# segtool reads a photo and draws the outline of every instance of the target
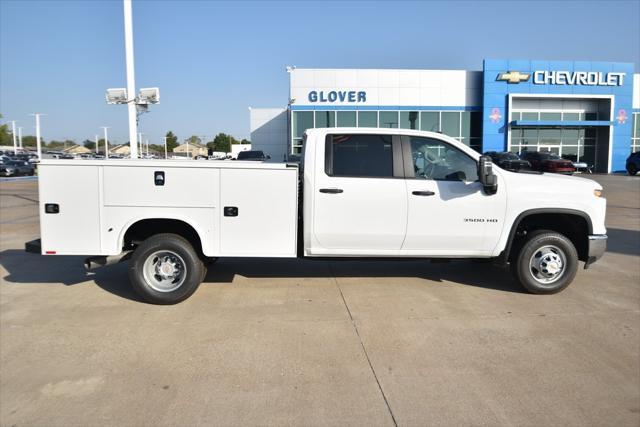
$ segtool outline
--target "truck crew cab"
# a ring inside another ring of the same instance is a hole
[[[606,246],[605,214],[606,204],[600,185],[591,180],[541,173],[516,173],[493,167],[491,160],[452,138],[436,133],[396,129],[333,128],[307,130],[301,165],[253,162],[178,162],[159,160],[42,161],[39,180],[41,227],[40,252],[45,255],[91,255],[86,264],[89,268],[130,258],[130,279],[134,288],[148,303],[173,304],[188,298],[203,280],[208,262],[219,257],[356,257],[489,259],[510,266],[516,279],[531,293],[546,294],[559,292],[571,283],[581,260],[586,268],[602,256]]]

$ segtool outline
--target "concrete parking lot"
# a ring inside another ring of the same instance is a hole
[[[539,296],[523,293],[505,269],[471,262],[436,264],[423,261],[328,261],[224,259],[214,264],[196,295],[176,306],[153,306],[138,301],[128,284],[126,263],[86,273],[80,257],[44,257],[23,252],[24,242],[38,237],[37,181],[0,182],[0,422],[1,426],[134,425],[401,425],[593,425],[638,426],[640,422],[640,177],[592,176],[605,187],[608,204],[609,252],[587,271],[581,270],[572,286],[559,295]]]

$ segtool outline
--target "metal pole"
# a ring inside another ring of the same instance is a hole
[[[145,135],[141,132],[138,133],[139,149],[140,155],[144,154],[143,153],[143,143],[144,145],[143,139],[143,135]]]
[[[17,145],[16,132],[16,128],[15,124],[16,122],[14,119],[12,122],[11,120],[12,126],[12,132],[14,151],[14,155],[18,154],[17,153]]]
[[[164,143],[165,159],[167,159],[168,158],[167,153],[167,137],[164,137]]]
[[[135,76],[134,55],[133,38],[132,15],[132,0],[123,0],[124,12],[125,45],[126,61],[127,87],[127,93],[129,98],[128,103],[129,134],[131,158],[138,158],[137,131],[137,123],[135,99],[136,94],[135,87]]]
[[[108,147],[108,131],[106,130],[110,127],[107,127],[103,126],[102,129],[104,130],[105,148],[105,158],[107,159],[109,158]]]
[[[188,138],[186,142],[187,154],[187,160],[189,157],[189,142]]]
[[[18,127],[18,134],[19,148],[22,149],[23,149],[22,138],[22,127]]]
[[[99,152],[99,135],[97,134],[95,134],[96,153],[97,155]]]
[[[36,126],[36,138],[37,152],[38,160],[41,161],[42,159],[41,141],[40,124],[40,119],[41,113],[34,113],[31,115],[35,116]]]

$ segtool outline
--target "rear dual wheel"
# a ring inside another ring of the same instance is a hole
[[[193,294],[203,280],[206,273],[206,269],[197,253],[189,241],[178,235],[166,233],[152,236],[137,247],[133,254],[129,269],[129,275],[133,288],[145,301],[155,304],[175,304],[184,300]]]

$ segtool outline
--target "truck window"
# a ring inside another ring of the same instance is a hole
[[[421,137],[411,137],[410,141],[415,175],[419,179],[427,179],[451,181],[463,181],[472,182],[478,180],[476,161],[458,149],[442,141]]]
[[[327,136],[325,151],[325,173],[330,176],[353,177],[370,177],[389,178],[393,177],[393,160],[392,135],[350,134],[337,134]]]

